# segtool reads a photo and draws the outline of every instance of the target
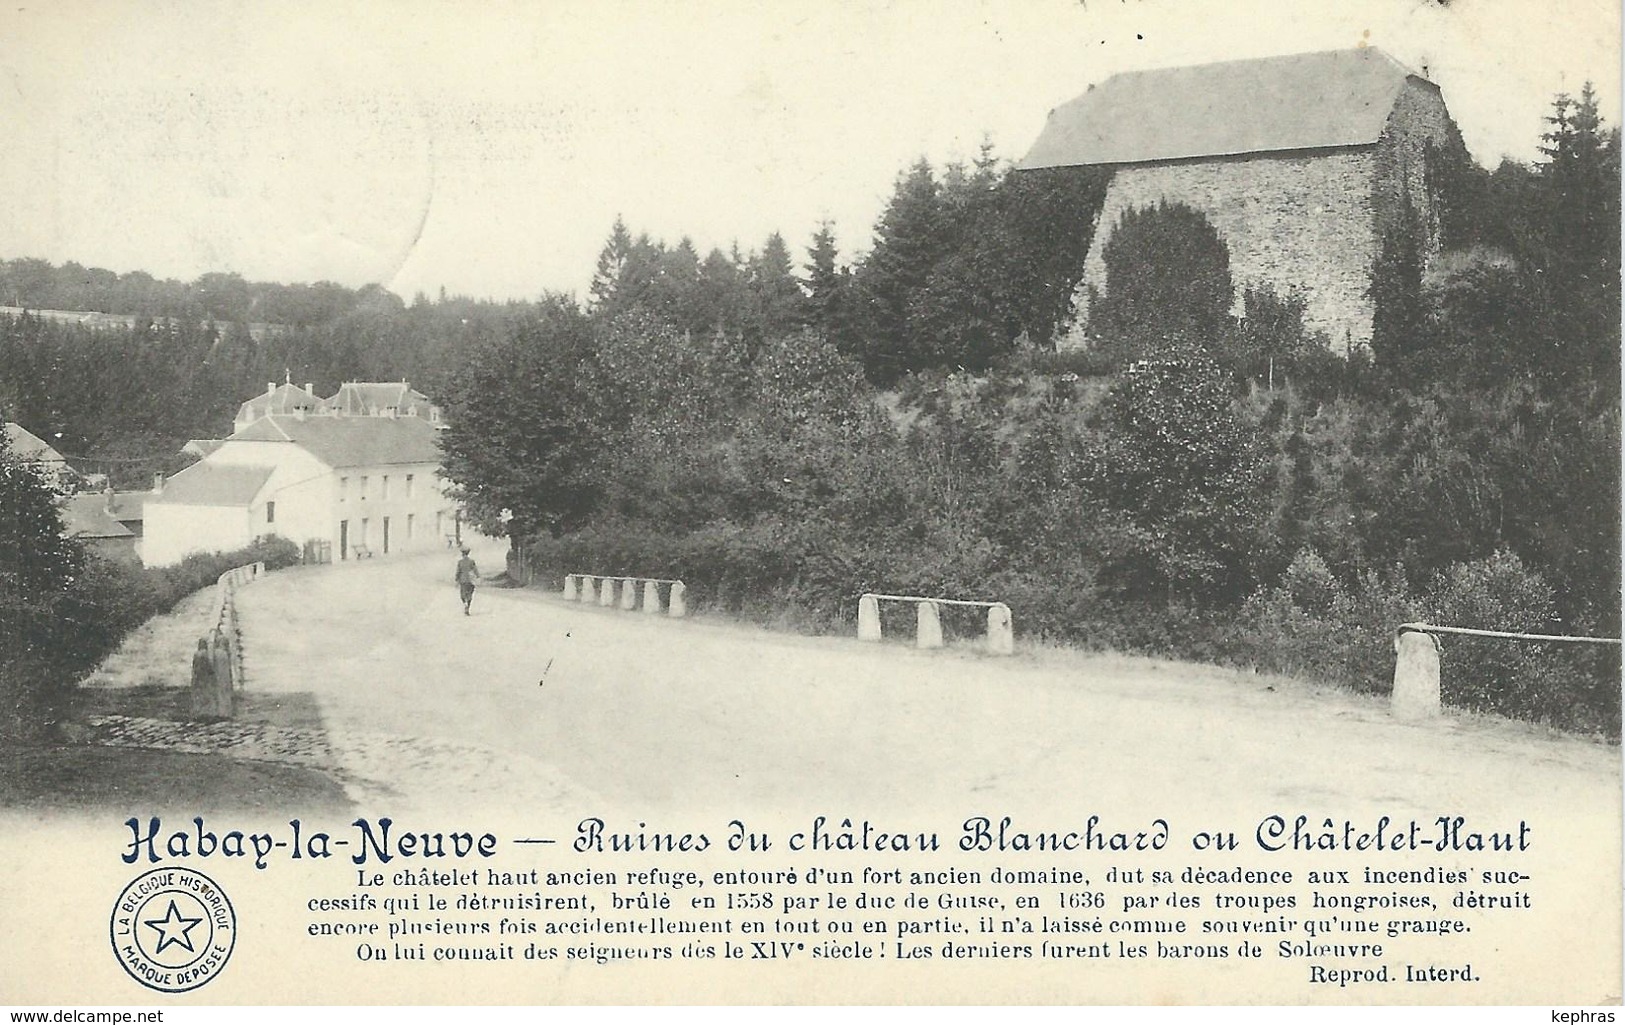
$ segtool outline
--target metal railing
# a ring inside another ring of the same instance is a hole
[[[1525,641],[1622,645],[1622,639],[1490,630],[1419,623],[1404,623],[1396,628],[1394,642],[1396,660],[1390,706],[1392,714],[1397,718],[1413,720],[1430,718],[1441,714],[1441,671],[1439,635],[1455,635]]]

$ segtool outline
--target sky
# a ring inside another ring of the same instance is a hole
[[[1001,159],[1018,160],[1038,135],[1048,111],[1117,71],[1368,45],[1377,46],[1436,81],[1479,163],[1533,159],[1553,94],[1595,81],[1608,124],[1620,119],[1620,6],[1607,0],[1351,0],[1335,3],[1246,0],[1116,0],[672,2],[221,2],[53,0],[9,13],[0,44],[0,259],[30,256],[189,280],[209,271],[237,272],[252,280],[380,283],[409,300],[417,290],[524,300],[551,290],[584,293],[614,218],[661,240],[748,251],[779,230],[799,260],[821,220],[833,220],[844,261],[864,252],[899,171],[924,156],[935,164],[973,158],[985,137]]]

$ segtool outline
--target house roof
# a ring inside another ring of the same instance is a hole
[[[181,453],[195,455],[200,458],[205,457],[220,447],[223,441],[218,439],[190,439],[181,449]]]
[[[428,417],[431,404],[426,396],[412,388],[405,382],[345,382],[329,402],[333,409],[347,415],[376,415],[386,409],[393,409],[402,414],[411,412],[418,416]]]
[[[247,426],[227,439],[227,444],[246,441],[265,442],[286,442],[298,445],[329,466],[338,468],[401,464],[439,463],[441,457],[434,425],[424,417],[398,417],[318,415],[307,417],[271,415]]]
[[[23,461],[65,462],[64,457],[45,441],[15,422],[6,422],[4,426],[12,456]]]
[[[165,480],[162,493],[150,495],[146,503],[217,506],[249,506],[272,474],[274,467],[221,464],[204,460],[187,467]]]
[[[272,413],[291,413],[295,410],[319,411],[328,408],[329,400],[323,399],[301,387],[286,383],[242,403],[236,416],[236,422],[251,421]]]
[[[1019,166],[1024,169],[1134,163],[1267,152],[1369,145],[1378,141],[1405,80],[1427,81],[1376,48],[1360,48],[1116,74],[1052,111],[1043,131]]]
[[[106,493],[86,492],[70,496],[63,501],[61,508],[65,536],[85,538],[133,538],[135,534],[107,512]]]
[[[111,515],[116,519],[125,523],[144,520],[145,503],[156,495],[150,490],[140,491],[121,491],[113,493]],[[107,495],[103,492],[104,501]]]

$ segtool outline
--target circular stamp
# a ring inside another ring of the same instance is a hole
[[[129,882],[116,900],[110,920],[110,935],[113,949],[123,969],[141,984],[155,990],[177,993],[196,989],[218,975],[231,955],[236,936],[236,916],[231,902],[219,885],[201,873],[188,868],[163,868],[150,871]]]

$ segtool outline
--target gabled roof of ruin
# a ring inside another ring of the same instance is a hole
[[[1043,131],[1019,167],[1023,169],[1152,162],[1279,151],[1336,148],[1375,144],[1407,79],[1432,84],[1381,51],[1370,47],[1116,74],[1052,111]]]

